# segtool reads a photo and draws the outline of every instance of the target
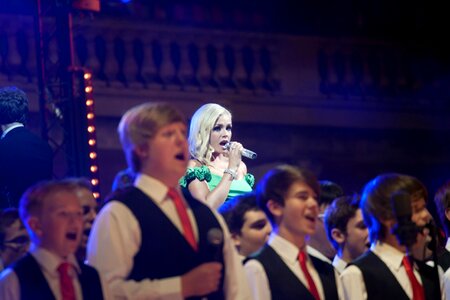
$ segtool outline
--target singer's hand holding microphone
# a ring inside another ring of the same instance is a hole
[[[225,144],[224,149],[229,151],[230,153],[235,152],[239,153],[243,156],[250,159],[256,159],[257,155],[256,153],[250,150],[244,148],[241,143],[235,142],[227,142],[229,143]]]

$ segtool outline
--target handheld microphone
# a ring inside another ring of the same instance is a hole
[[[411,201],[410,197],[407,193],[403,192],[397,192],[391,196],[391,202],[397,223],[393,228],[393,232],[397,237],[400,244],[409,247],[416,243],[417,235],[420,229],[418,227],[411,219],[412,214]]]
[[[224,238],[222,230],[219,228],[211,228],[207,233],[207,240],[213,254],[214,261],[216,261],[220,262],[221,252],[222,252],[223,238]]]
[[[224,235],[222,229],[217,227],[212,227],[214,228],[209,229],[206,237],[208,245],[210,257],[211,261],[223,264],[223,257],[222,253],[223,251],[223,247]],[[220,299],[220,297],[218,297],[217,290],[201,298],[201,300]],[[224,273],[222,269],[219,287],[223,285],[223,279]]]
[[[257,155],[256,153],[250,150],[244,148],[243,150],[242,148],[241,155],[243,156],[250,159],[256,159]],[[225,150],[229,150],[231,145],[229,142],[225,144],[224,148]]]

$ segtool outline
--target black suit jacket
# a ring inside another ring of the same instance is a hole
[[[444,272],[448,270],[450,267],[450,252],[446,249],[444,249],[444,251],[438,258],[438,263],[442,268]]]
[[[53,153],[48,143],[24,127],[13,128],[3,139],[0,139],[0,208],[11,207],[18,207],[18,203],[24,191],[29,187],[37,182],[42,180],[51,179],[53,174]]]

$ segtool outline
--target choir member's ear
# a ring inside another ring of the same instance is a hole
[[[346,238],[345,234],[340,230],[336,228],[333,228],[331,232],[331,236],[336,242],[336,243],[340,245],[344,243]]]

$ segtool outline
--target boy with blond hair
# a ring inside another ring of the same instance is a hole
[[[81,205],[76,194],[77,188],[71,181],[56,181],[42,182],[28,189],[20,200],[20,216],[29,233],[31,240],[30,252],[11,267],[7,269],[2,273],[0,281],[0,299],[10,300],[21,299],[63,299],[101,299],[108,298],[108,290],[102,287],[102,283],[99,275],[95,269],[77,261],[74,254],[78,248],[82,235],[83,222]]]

